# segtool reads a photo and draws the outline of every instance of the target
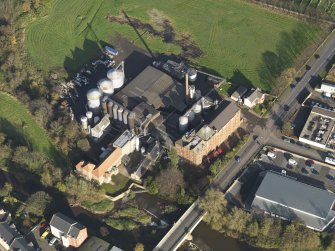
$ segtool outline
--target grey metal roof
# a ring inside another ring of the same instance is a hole
[[[151,66],[148,66],[135,78],[113,97],[129,109],[132,109],[140,102],[144,101],[153,106],[155,109],[173,107],[179,111],[183,111],[186,107],[185,100],[185,86],[178,82],[168,75],[161,71]],[[125,96],[128,97],[128,101],[126,105],[123,102]]]
[[[70,218],[66,216],[61,213],[57,213],[55,214],[54,214],[50,222],[50,226],[52,226],[57,229],[66,234],[68,233],[72,225],[76,223],[76,221],[75,221]]]
[[[238,99],[246,93],[248,89],[247,88],[243,86],[239,86],[237,90],[231,95],[231,99],[232,98]]]
[[[20,235],[16,229],[14,225],[10,225],[6,222],[1,222],[0,225],[0,238],[5,241],[9,246],[15,238],[20,237]]]
[[[220,104],[218,110],[219,108],[218,114],[215,110],[207,117],[211,117],[214,115],[216,116],[207,124],[211,127],[213,127],[218,130],[219,130],[227,124],[236,114],[239,110],[239,109],[236,104],[232,102],[228,102],[224,100],[225,101],[220,101],[224,104]],[[210,120],[212,118],[205,118],[206,120]]]
[[[113,148],[114,147],[122,148],[127,142],[131,140],[133,136],[131,132],[129,130],[125,130],[116,140],[113,144]]]
[[[31,243],[28,244],[26,240],[22,237],[20,237],[15,239],[10,247],[11,247],[11,250],[16,251],[32,251],[36,250]]]
[[[258,208],[285,218],[289,220],[294,220],[299,219],[305,222],[306,225],[318,229],[322,229],[328,222],[334,218],[335,213],[332,208],[335,198],[335,194],[329,192],[297,181],[291,178],[271,172],[267,172],[255,195],[252,206]]]
[[[81,230],[85,228],[84,226],[79,223],[76,223],[70,227],[70,232],[69,230],[68,235],[70,235],[72,237],[76,238],[79,234]]]

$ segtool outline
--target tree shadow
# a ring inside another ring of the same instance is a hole
[[[93,58],[100,54],[101,53],[100,44],[99,46],[100,41],[98,42],[87,39],[85,39],[83,44],[83,48],[82,49],[77,47],[73,50],[71,50],[72,57],[65,57],[63,65],[68,75],[70,76],[77,72],[88,60]]]
[[[304,50],[310,43],[309,34],[309,30],[306,25],[299,24],[290,32],[281,32],[279,40],[276,45],[276,49],[273,51],[266,51],[262,53],[262,61],[258,67],[258,74],[263,83],[263,85],[267,86],[267,89],[270,89],[271,85],[275,84],[276,80],[282,73],[286,69],[292,66],[297,58]]]
[[[250,88],[254,87],[252,83],[240,70],[236,69],[235,69],[231,78],[229,78],[229,81],[233,83],[235,85],[242,85],[246,87]]]
[[[0,132],[1,132],[5,133],[8,138],[11,139],[13,145],[16,146],[24,146],[28,147],[29,150],[31,150],[32,142],[28,135],[24,134],[25,123],[23,120],[21,125],[15,125],[5,118],[0,118]]]

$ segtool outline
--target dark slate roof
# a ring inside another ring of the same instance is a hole
[[[54,214],[50,222],[50,226],[52,226],[57,229],[66,234],[68,233],[72,225],[76,223],[77,222],[68,217],[60,213],[55,213],[57,214]]]
[[[239,109],[235,103],[224,100],[222,100],[217,111],[213,110],[211,110],[207,116],[205,118],[206,122],[207,122],[209,127],[219,130],[227,124],[236,114],[239,110]]]
[[[329,192],[297,181],[291,178],[271,172],[267,172],[255,195],[252,206],[285,218],[289,220],[301,219],[308,226],[321,230],[327,225],[327,223],[335,217],[335,212],[331,209],[335,200],[335,194]]]
[[[20,235],[14,226],[10,226],[7,222],[1,222],[0,225],[0,238],[4,240],[8,245],[10,245],[14,239],[20,237]]]
[[[16,251],[34,251],[35,249],[31,243],[28,244],[24,238],[22,237],[20,237],[15,239],[11,246],[11,250]]]
[[[242,96],[247,93],[248,89],[247,88],[243,86],[239,86],[237,90],[231,95],[231,98],[233,98],[237,99],[241,97]]]
[[[72,237],[76,238],[79,234],[80,231],[85,228],[84,226],[79,223],[75,223],[70,229],[69,233],[67,234],[70,235]]]
[[[131,110],[138,104],[143,101],[151,105],[156,109],[173,107],[174,108],[181,112],[186,109],[185,98],[185,86],[180,83],[165,73],[151,66],[148,66],[137,76],[128,84],[112,98],[117,100],[117,101]]]

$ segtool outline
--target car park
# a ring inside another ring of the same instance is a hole
[[[297,161],[295,159],[291,158],[288,160],[288,162],[289,164],[294,166],[297,165]]]

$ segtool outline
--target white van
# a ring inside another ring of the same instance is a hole
[[[277,158],[276,157],[275,153],[269,151],[267,154],[267,156],[273,159]]]

